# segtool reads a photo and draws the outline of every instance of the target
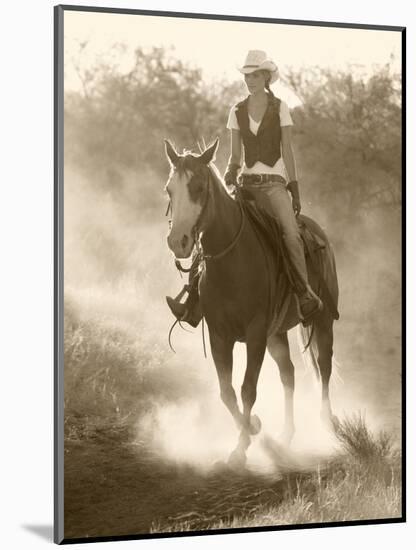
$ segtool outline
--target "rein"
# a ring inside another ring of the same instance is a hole
[[[239,229],[233,240],[231,242],[225,249],[220,252],[216,254],[204,254],[201,239],[200,235],[197,241],[197,246],[201,254],[202,259],[215,260],[219,259],[225,256],[235,247],[239,240],[243,231],[245,223],[245,215],[240,200],[238,200],[238,204],[240,208],[241,220]]]
[[[206,198],[203,206],[196,222],[193,229],[196,245],[199,253],[198,255],[204,260],[216,260],[221,258],[227,255],[236,245],[240,238],[244,228],[245,221],[245,217],[240,198],[237,200],[240,210],[241,218],[239,230],[229,245],[223,250],[215,254],[205,254],[203,250],[201,239],[201,232],[199,228],[203,216],[207,207],[211,195],[210,190],[210,184],[208,179]]]
[[[240,209],[241,219],[238,231],[230,244],[217,254],[204,254],[203,247],[201,241],[201,232],[200,227],[202,218],[207,208],[210,197],[210,185],[208,180],[206,197],[204,203],[196,221],[192,229],[197,253],[189,268],[183,268],[179,260],[175,258],[175,265],[182,278],[182,273],[189,273],[197,262],[204,260],[216,260],[224,257],[236,246],[242,234],[245,224],[245,215],[242,203],[242,198],[238,195],[236,200],[238,203]],[[184,329],[179,320],[176,320],[171,327],[168,338],[169,344],[173,352],[175,351],[171,343],[171,336],[173,329],[177,323]],[[202,317],[202,336],[204,355],[207,359],[204,326],[204,317]],[[169,201],[165,215],[166,216],[172,213],[172,207],[170,199]],[[171,219],[169,219],[169,225],[171,225]]]

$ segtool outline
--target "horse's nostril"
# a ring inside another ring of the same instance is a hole
[[[185,249],[188,243],[189,239],[187,235],[184,235],[181,241],[182,249]]]

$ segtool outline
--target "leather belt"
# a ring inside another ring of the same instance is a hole
[[[261,174],[247,174],[243,173],[238,176],[237,181],[241,184],[260,184],[270,182],[277,182],[286,183],[286,181],[283,177],[278,174],[263,173]]]

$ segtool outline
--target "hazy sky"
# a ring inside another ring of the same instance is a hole
[[[300,67],[314,65],[343,68],[350,63],[363,65],[363,69],[371,69],[372,65],[386,63],[392,53],[399,69],[401,62],[401,36],[399,32],[317,27],[295,25],[195,19],[185,19],[170,17],[66,11],[64,22],[66,73],[66,88],[79,87],[79,81],[69,61],[79,46],[79,42],[88,40],[88,55],[84,55],[84,63],[88,64],[101,57],[106,57],[112,44],[116,42],[124,42],[128,48],[126,55],[117,58],[123,68],[128,71],[134,47],[174,46],[178,57],[202,68],[207,79],[224,77],[231,81],[241,77],[235,67],[243,64],[247,49],[264,49],[282,70],[286,66]]]

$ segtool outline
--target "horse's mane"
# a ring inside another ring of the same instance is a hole
[[[182,153],[179,158],[178,162],[175,167],[180,175],[184,175],[189,172],[195,172],[200,166],[198,166],[198,159],[199,155],[194,153],[192,150],[184,148]],[[224,181],[216,165],[211,161],[207,166],[211,176],[220,188],[225,191],[226,195],[230,195],[229,191],[226,186]]]
[[[217,167],[216,166],[212,160],[208,165],[208,169],[210,170],[211,174],[216,181],[218,185],[222,186],[222,187],[227,194],[229,194],[229,192],[221,175]]]

